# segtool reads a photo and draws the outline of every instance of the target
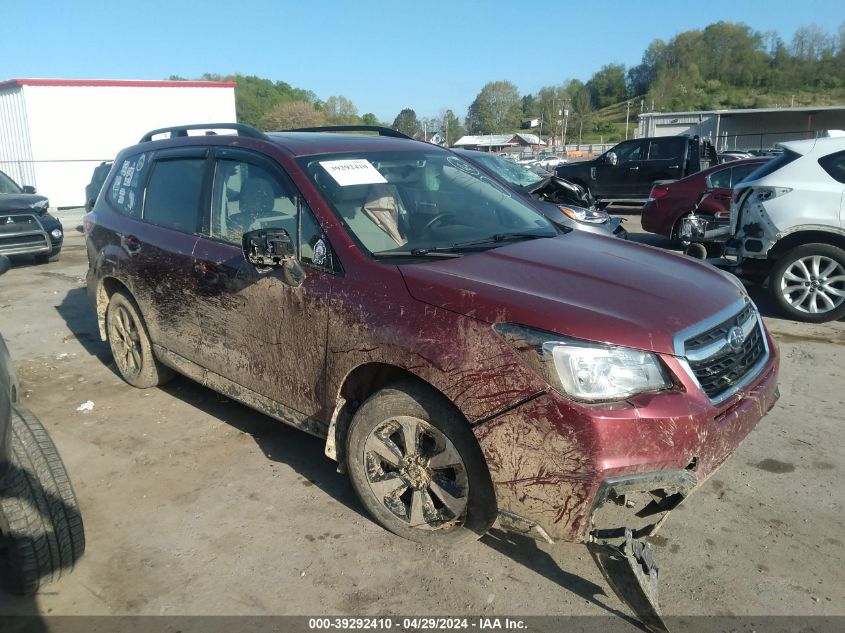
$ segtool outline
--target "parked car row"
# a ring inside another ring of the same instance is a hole
[[[783,143],[778,155],[731,161],[671,183],[655,183],[642,213],[643,229],[677,240],[703,243],[709,248],[714,245],[736,259],[718,263],[749,281],[766,285],[774,301],[790,319],[817,323],[845,317],[845,225],[843,221],[845,194],[845,138],[833,137]]]
[[[644,538],[655,533],[663,518],[719,467],[777,400],[778,348],[738,280],[704,263],[583,230],[601,216],[584,188],[503,168],[469,152],[457,153],[380,129],[380,136],[302,131],[263,133],[249,126],[212,124],[154,130],[118,155],[92,211],[84,219],[89,267],[87,283],[102,339],[110,345],[118,370],[127,382],[141,389],[161,385],[177,371],[279,420],[325,439],[325,453],[343,465],[363,506],[385,529],[418,542],[450,543],[484,534],[497,519],[502,526],[547,540],[584,542],[621,598],[652,624],[657,617],[656,568]],[[568,226],[561,214],[573,196],[584,205]],[[188,136],[189,129],[232,128],[234,135]]]

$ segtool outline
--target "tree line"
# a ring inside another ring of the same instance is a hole
[[[419,118],[412,107],[402,109],[391,123],[379,121],[374,113],[360,114],[351,99],[337,94],[322,100],[311,91],[256,76],[205,74],[201,80],[237,82],[235,94],[238,120],[269,131],[326,125],[385,125],[418,139],[435,132],[450,146],[465,134],[505,134],[521,130],[526,119],[539,122],[539,133],[555,142],[569,125],[568,138],[580,138],[585,133],[611,133],[614,128],[607,117],[594,117],[596,111],[626,103],[613,114],[616,120],[645,111],[675,111],[743,107],[770,107],[840,99],[845,95],[845,21],[834,34],[814,25],[799,28],[788,44],[774,31],[761,33],[742,23],[718,22],[703,28],[682,32],[667,42],[655,38],[643,53],[640,64],[629,68],[619,63],[607,63],[585,82],[574,78],[540,88],[536,93],[521,95],[515,83],[503,80],[487,82],[472,102],[463,120],[451,109],[445,108],[435,117]],[[798,103],[793,95],[787,104],[788,93],[798,93]]]

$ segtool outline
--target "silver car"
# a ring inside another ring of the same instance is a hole
[[[587,191],[577,185],[552,175],[545,177],[522,165],[513,162],[493,153],[461,149],[452,149],[455,153],[489,174],[530,203],[549,220],[560,226],[605,236],[627,238],[627,233],[621,225],[622,218],[611,218],[605,210],[598,207]]]

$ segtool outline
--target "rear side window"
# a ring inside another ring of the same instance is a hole
[[[760,166],[759,164],[748,164],[746,165],[739,165],[732,168],[731,187],[735,186],[740,182],[744,180]]]
[[[670,138],[663,139],[655,139],[650,142],[649,153],[649,160],[664,160],[678,158],[682,157],[684,143],[683,139]]]
[[[188,233],[197,233],[199,224],[202,184],[206,162],[205,158],[187,158],[160,160],[155,162],[146,193],[143,216],[145,221],[161,226]]]
[[[767,176],[788,164],[798,159],[801,155],[786,149],[783,154],[768,162],[762,165],[743,180],[752,181]]]
[[[109,191],[109,199],[113,207],[119,212],[125,215],[136,218],[140,216],[142,204],[142,191],[151,163],[151,153],[143,153],[129,157],[122,162],[115,176]],[[110,165],[100,165],[97,169],[104,168],[103,179],[107,176]],[[93,181],[98,177],[95,169]]]
[[[709,178],[711,187],[716,188],[731,188],[731,168],[726,168],[712,173]]]
[[[843,151],[820,158],[818,162],[823,169],[834,179],[841,183],[845,183],[845,151]]]

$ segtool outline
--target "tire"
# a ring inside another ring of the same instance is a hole
[[[106,314],[106,328],[108,341],[118,370],[126,382],[135,387],[144,389],[162,385],[171,380],[174,374],[171,369],[161,364],[154,356],[148,332],[137,305],[127,294],[117,291],[111,295]]]
[[[404,380],[384,388],[369,397],[354,415],[347,438],[347,469],[357,495],[371,516],[386,529],[409,540],[429,544],[449,544],[477,539],[491,527],[496,517],[495,495],[489,473],[481,451],[464,418],[446,398],[427,385]],[[417,437],[417,450],[407,451],[405,438],[411,432]]]
[[[83,524],[75,494],[63,463],[50,437],[38,419],[25,409],[13,407],[11,421],[11,452],[10,467],[0,486],[0,586],[12,593],[20,595],[34,593],[44,584],[57,580],[72,569],[84,552],[85,540]]]
[[[820,323],[839,319],[845,316],[845,251],[832,245],[819,243],[799,246],[787,252],[775,264],[770,274],[769,290],[774,300],[785,315],[794,320],[815,323]]]
[[[35,256],[35,262],[38,264],[44,264],[57,261],[60,257],[61,251],[61,247],[56,249],[49,253],[41,254]]]

